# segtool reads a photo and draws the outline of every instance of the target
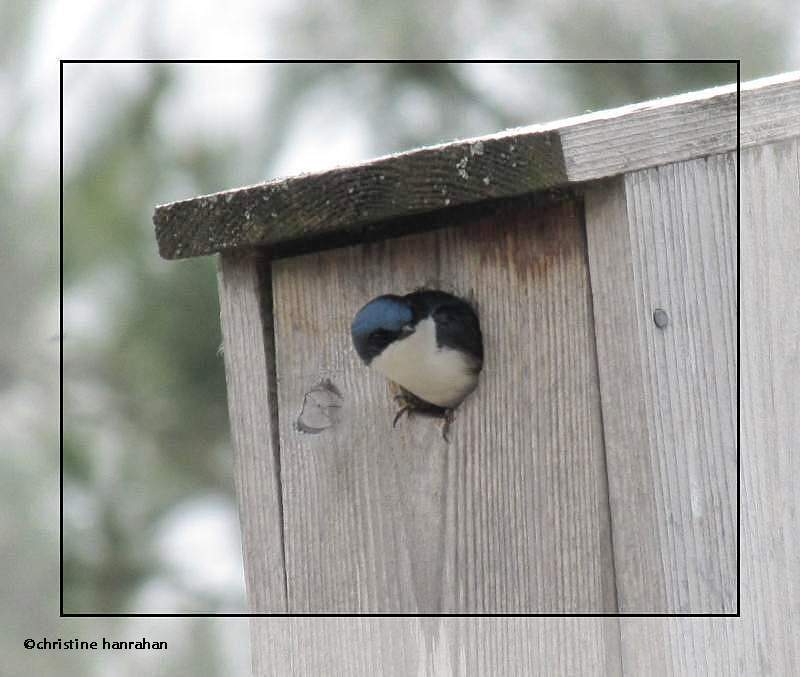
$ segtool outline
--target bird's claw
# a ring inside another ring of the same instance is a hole
[[[396,414],[393,420],[392,427],[395,428],[397,423],[401,419],[404,414],[410,415],[412,407],[408,404],[404,404],[399,410]]]
[[[449,439],[448,435],[450,430],[450,427],[454,419],[454,409],[447,409],[443,417],[442,436],[445,441],[449,443]]]
[[[396,413],[391,426],[396,429],[397,424],[404,415],[410,417],[416,413],[425,416],[439,418],[443,420],[442,435],[445,441],[449,443],[449,433],[451,424],[454,418],[454,409],[440,407],[426,402],[394,383],[390,381],[392,389],[396,391],[392,398],[400,407]]]
[[[452,423],[454,419],[454,409],[447,409],[440,417],[442,420],[442,436],[445,441],[449,443],[449,434]],[[415,408],[411,403],[404,401],[403,406],[399,409],[395,415],[391,426],[395,429],[397,424],[404,415],[411,417],[414,412]]]

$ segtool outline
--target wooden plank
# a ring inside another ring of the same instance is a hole
[[[276,420],[277,416],[274,375],[269,264],[259,261],[257,257],[229,254],[219,258],[218,283],[230,422],[234,449],[234,473],[243,541],[245,575],[250,611],[279,613],[287,610],[283,545]],[[266,277],[261,270],[266,265]]]
[[[360,233],[360,228],[383,229],[390,236],[397,224],[387,220],[592,180],[657,165],[731,151],[736,147],[736,88],[733,84],[538,125],[518,128],[491,135],[413,150],[353,166],[287,178],[157,206],[153,217],[160,254],[166,258],[192,257],[240,247],[312,240],[336,233]],[[742,139],[743,146],[800,134],[800,71],[742,84]]]
[[[742,360],[741,405],[741,491],[742,507],[741,618],[729,620],[670,619],[640,623],[622,619],[625,668],[633,674],[797,675],[800,657],[800,523],[797,498],[800,494],[800,388],[800,314],[796,297],[800,284],[800,232],[797,215],[800,211],[800,142],[796,139],[742,151],[741,232],[741,350]]]
[[[567,675],[596,676],[621,675],[618,619],[448,618],[311,618],[271,619],[253,618],[254,675],[258,677],[293,675],[345,675],[354,677],[380,675],[403,677],[410,675],[491,675],[499,677],[522,675]]]
[[[736,86],[729,85],[590,114],[558,122],[568,178],[572,182],[595,180],[641,169],[727,152],[736,149]],[[800,134],[800,71],[743,83],[741,89],[741,143],[743,147]]]
[[[587,225],[610,492],[614,547],[620,610],[626,612],[732,613],[736,608],[736,181],[734,153],[636,172],[608,186],[592,188],[586,195]]]
[[[667,98],[579,117],[571,124],[569,120],[560,131],[569,181],[577,182],[609,177],[631,171],[697,157],[736,147],[736,98],[735,87],[725,86],[698,93]]]
[[[571,203],[536,210],[528,201],[514,201],[478,218],[432,233],[276,261],[273,275],[289,605],[295,612],[480,612],[612,611],[616,609],[608,520],[608,509],[585,245],[578,207]],[[390,428],[394,409],[384,379],[361,365],[350,344],[349,323],[359,307],[378,293],[409,291],[423,284],[472,294],[479,304],[487,357],[479,388],[460,408],[447,445],[434,422],[418,418]],[[322,428],[318,435],[299,432],[297,417],[318,421],[303,428]],[[341,396],[330,395],[329,381]]]
[[[154,218],[160,253],[165,259],[201,255],[243,246],[293,241],[358,227],[399,216],[405,216],[488,199],[522,194],[567,183],[558,132],[554,131],[510,137],[485,138],[420,149],[376,159],[360,165],[298,176],[157,207]]]
[[[744,83],[741,88],[741,147],[746,148],[756,145],[761,145],[795,137],[800,134],[800,70]]]

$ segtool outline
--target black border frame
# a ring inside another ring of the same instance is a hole
[[[446,613],[442,614],[422,613],[204,613],[197,612],[181,613],[65,613],[64,608],[64,514],[63,507],[64,485],[64,450],[63,446],[64,430],[63,309],[64,263],[64,168],[63,153],[64,131],[64,64],[179,63],[203,64],[220,63],[234,64],[305,63],[390,63],[429,62],[425,60],[376,60],[372,61],[350,60],[279,60],[131,59],[91,60],[71,59],[59,59],[59,353],[59,618],[141,617],[150,618],[174,617],[239,618],[275,617],[281,618],[316,617],[343,617],[428,617],[483,618],[487,617],[582,618],[741,618],[741,456],[740,445],[741,423],[741,354],[740,277],[738,272],[741,268],[740,225],[741,184],[740,177],[741,155],[741,59],[692,59],[553,60],[429,60],[435,63],[725,63],[736,64],[736,142],[737,214],[736,222],[737,242],[736,306],[737,310],[736,337],[736,452],[737,460],[736,515],[737,530],[736,549],[737,588],[736,599],[736,612],[730,613],[514,613]]]

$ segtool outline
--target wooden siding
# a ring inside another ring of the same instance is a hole
[[[290,610],[304,612],[445,612],[616,611],[608,519],[608,505],[585,243],[578,206],[570,203],[542,210],[523,204],[459,228],[277,261],[273,264],[281,454]],[[378,294],[410,291],[423,284],[449,288],[474,298],[481,311],[486,357],[480,388],[458,411],[448,445],[435,421],[417,417],[390,427],[395,409],[384,378],[361,365],[350,343],[349,324],[359,307]],[[316,435],[297,428],[298,415],[326,396],[322,384],[337,391],[333,410]]]
[[[576,202],[545,208],[517,200],[480,220],[429,233],[272,262],[277,399],[278,444],[272,436],[268,453],[246,452],[262,466],[243,469],[250,482],[281,483],[271,540],[282,534],[286,582],[286,609],[291,612],[520,613],[568,612],[731,613],[736,611],[735,264],[735,166],[732,154],[631,173],[623,179],[592,187],[585,196],[589,248]],[[461,407],[448,445],[432,420],[415,418],[390,428],[393,406],[383,378],[361,365],[350,345],[349,322],[359,306],[380,293],[410,290],[424,284],[449,288],[475,298],[484,325],[487,359],[479,390]],[[248,373],[231,381],[265,378],[261,391],[270,393],[270,368],[243,364]],[[257,591],[249,597],[255,610],[279,609]],[[664,327],[653,322],[656,309],[668,318]],[[245,544],[263,539],[263,526]]]
[[[274,375],[271,306],[269,280],[257,258],[251,255],[232,254],[221,257],[218,270],[222,330],[231,432],[234,446],[234,473],[243,539],[245,575],[250,610],[278,613],[287,611],[279,464],[276,423],[277,417],[276,389]]]
[[[800,453],[800,306],[797,299],[800,280],[800,144],[798,138],[741,151],[741,358],[741,619],[621,619],[623,659],[627,674],[708,675],[794,675],[800,670],[800,528]]]
[[[254,657],[254,673],[257,677],[314,676],[371,677],[375,675],[405,677],[409,675],[439,677],[482,675],[501,677],[544,675],[591,677],[617,676],[623,674],[619,641],[619,619],[451,618],[302,618],[280,619],[253,618],[251,635]]]
[[[506,214],[484,212],[476,224],[276,262],[235,255],[223,256],[220,289],[230,404],[250,603],[254,611],[440,610],[541,612],[547,610],[742,612],[738,618],[253,618],[252,639],[254,674],[439,675],[459,674],[682,675],[796,674],[800,665],[800,515],[800,310],[800,147],[797,115],[769,117],[797,92],[783,84],[742,122],[750,145],[741,152],[741,270],[736,266],[735,155],[730,152],[643,169],[586,188],[584,214],[577,203],[528,209],[516,201]],[[475,295],[490,343],[501,353],[511,354],[527,381],[508,364],[487,364],[482,385],[458,413],[450,446],[443,443],[434,422],[420,419],[390,429],[390,404],[381,378],[360,366],[349,349],[346,328],[357,305],[386,288],[412,287],[420,281]],[[741,282],[741,484],[735,470],[736,277]],[[735,598],[736,490],[741,489],[741,601]],[[272,356],[274,296],[277,363]],[[317,433],[299,433],[297,419]]]
[[[252,619],[254,669],[256,675],[301,674],[478,674],[685,675],[794,674],[800,664],[800,641],[793,629],[800,625],[800,599],[796,582],[800,557],[797,498],[800,493],[800,461],[796,451],[800,442],[800,347],[800,315],[796,299],[800,281],[800,227],[800,143],[795,139],[742,151],[742,268],[741,272],[742,424],[742,505],[741,618],[562,619],[546,618],[426,618]],[[588,195],[589,220],[610,221],[597,209],[616,214],[611,225],[631,224],[628,203],[619,204],[619,190],[646,191],[652,197],[659,193],[648,188],[698,170],[685,166],[664,169],[666,176],[630,177],[608,187],[608,203],[599,206]],[[731,158],[714,158],[704,175],[723,177],[723,187],[729,184]],[[693,362],[686,351],[676,363],[687,372],[680,376],[684,380],[703,372],[680,365]],[[648,345],[658,327],[638,327],[639,345]],[[619,559],[617,581],[621,603],[625,602],[624,567]],[[731,264],[721,261],[711,272],[711,279],[722,280]],[[730,372],[722,370],[710,383],[723,392]],[[682,477],[664,472],[664,478],[680,496]],[[728,340],[706,336],[699,330],[694,340],[724,346]],[[669,305],[659,299],[670,318],[667,328],[675,328],[674,300]],[[425,435],[423,420],[399,433]],[[631,301],[642,322],[653,322],[652,315],[639,310],[635,297]],[[665,571],[660,581],[670,581],[673,571]],[[616,541],[620,521],[612,519]],[[687,302],[699,303],[702,297],[687,297]],[[599,315],[600,300],[595,298],[595,315]],[[663,553],[660,541],[651,552]],[[643,588],[634,577],[632,590]],[[721,307],[733,302],[721,296]]]
[[[612,183],[591,188],[586,195],[586,214],[613,530],[620,610],[627,612],[687,612],[732,613],[736,611],[736,180],[735,153],[634,172]]]

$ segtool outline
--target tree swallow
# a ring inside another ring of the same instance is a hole
[[[359,310],[352,323],[351,332],[356,351],[366,365],[373,367],[401,389],[395,399],[401,403],[393,424],[405,413],[416,412],[445,419],[443,434],[446,440],[453,411],[476,386],[483,362],[482,334],[476,312],[468,302],[444,291],[422,289],[403,296],[383,295],[372,300]]]

